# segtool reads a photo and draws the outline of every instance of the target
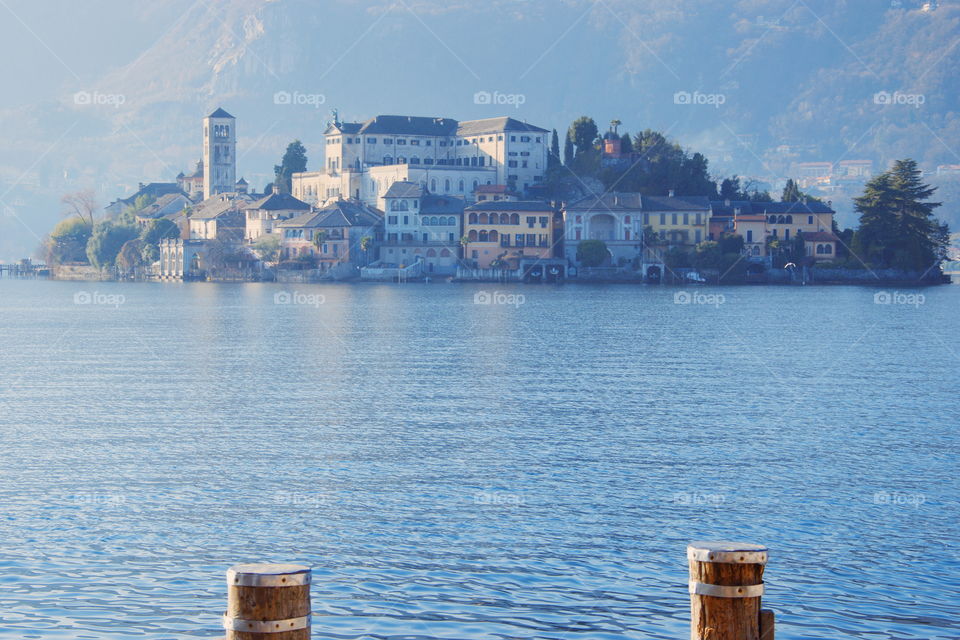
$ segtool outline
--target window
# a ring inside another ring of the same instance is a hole
[[[436,179],[434,178],[435,179],[431,179],[430,186],[430,190],[432,191],[436,191]]]
[[[697,213],[695,217],[695,224],[698,225],[702,224],[702,219],[701,214]]]
[[[659,224],[661,225],[665,225],[666,223],[666,214],[660,214],[660,220]]]
[[[388,145],[393,144],[393,139],[391,138],[384,138],[383,143]]]
[[[547,227],[549,218],[546,216],[541,216],[540,218],[539,216],[539,221],[541,228],[545,228]]]
[[[751,243],[753,242],[753,230],[747,230],[746,235],[746,242]]]
[[[426,140],[425,142],[425,146],[432,146],[432,141],[430,140]]]
[[[535,247],[537,243],[537,234],[526,234],[526,244],[531,247]]]
[[[399,146],[403,146],[407,144],[407,141],[404,139],[397,139],[396,144]]]
[[[531,138],[528,136],[521,136],[521,142],[530,142]]]
[[[689,215],[688,213],[684,213],[683,216],[683,223],[684,225],[688,225],[689,223]]]
[[[409,216],[405,216],[407,215],[403,216],[403,224],[405,225],[409,225]]]
[[[511,142],[516,142],[516,136],[511,136],[510,139]]]
[[[702,231],[698,228],[695,232],[695,243],[699,245],[702,240]]]
[[[515,246],[520,247],[524,247],[525,245],[525,235],[523,234],[515,234]]]
[[[410,145],[414,146],[418,146],[420,145],[420,141],[416,139],[412,139],[414,140],[410,140]]]
[[[447,179],[445,181],[445,192],[449,192],[450,190],[450,181],[451,180]]]
[[[462,180],[459,181],[458,190],[461,192],[465,191],[464,190],[464,181]]]
[[[510,224],[515,225],[519,225],[520,223],[519,214],[515,213],[510,215]]]
[[[527,216],[529,217],[526,217],[526,223],[528,227],[529,228],[534,228],[534,227],[536,223],[536,217],[531,216]]]
[[[370,144],[376,144],[377,142],[377,138],[373,137],[368,137],[367,139],[367,143]]]
[[[412,156],[409,161],[410,164],[420,164],[420,158],[417,156]]]
[[[398,220],[398,216],[388,216],[388,224],[391,225],[396,225]]]
[[[518,164],[519,163],[515,160],[509,160],[508,162],[508,166],[511,168],[517,168]]]
[[[387,165],[393,163],[393,157],[390,155],[385,155],[383,158],[383,164]]]
[[[813,216],[811,215],[809,216],[808,217],[808,224],[811,225],[813,224]]]
[[[474,224],[478,223],[478,217],[477,213],[473,212],[469,213],[468,222],[470,224]]]
[[[498,135],[497,138],[498,141],[502,141],[504,140],[504,136],[502,135]]]
[[[678,221],[678,214],[674,213],[675,214],[671,214],[671,224],[673,225],[677,225]]]

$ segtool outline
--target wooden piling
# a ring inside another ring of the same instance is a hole
[[[689,591],[691,595],[691,640],[760,640],[761,598],[763,591],[763,574],[768,555],[768,549],[761,545],[733,542],[692,542],[687,549],[689,568]],[[771,628],[765,640],[772,640],[772,619]]]
[[[310,593],[311,571],[309,567],[292,564],[238,564],[227,570],[228,606],[224,619],[227,640],[309,640],[311,632],[311,614]]]

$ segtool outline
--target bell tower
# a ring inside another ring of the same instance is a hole
[[[234,191],[236,182],[236,119],[223,109],[219,108],[204,119],[203,126],[203,167],[204,172],[203,195],[205,200],[215,194]]]

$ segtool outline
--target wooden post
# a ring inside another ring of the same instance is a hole
[[[238,564],[227,570],[228,606],[224,619],[227,640],[309,640],[311,632],[311,616],[310,593],[311,571],[309,567],[291,564]]]
[[[687,549],[689,568],[691,603],[691,640],[760,640],[760,608],[763,591],[763,573],[768,554],[767,548],[761,545],[732,542],[692,542]]]

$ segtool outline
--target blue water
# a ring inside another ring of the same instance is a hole
[[[893,305],[874,304],[875,288],[842,287],[697,289],[692,304],[675,304],[676,289],[637,286],[125,284],[0,280],[0,638],[214,638],[226,600],[224,571],[235,562],[301,562],[314,567],[314,637],[345,639],[686,638],[690,632],[685,547],[693,539],[738,539],[770,546],[765,605],[778,612],[777,639],[960,639],[960,554],[958,548],[959,286],[905,291]],[[495,304],[474,304],[475,293],[496,291]],[[293,293],[290,304],[274,303],[281,292]]]

